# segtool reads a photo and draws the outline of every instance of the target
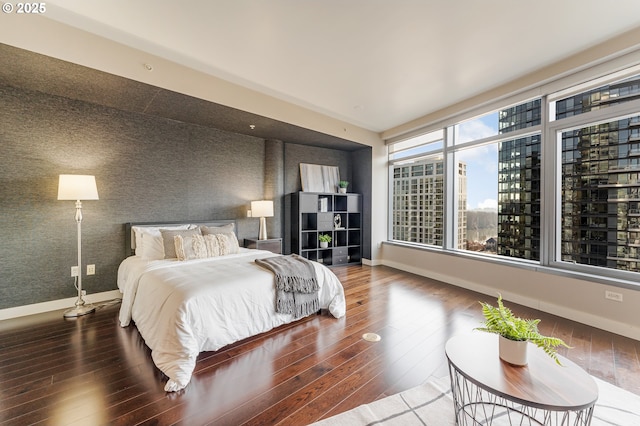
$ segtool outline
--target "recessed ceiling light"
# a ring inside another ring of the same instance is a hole
[[[145,63],[143,65],[146,70],[149,71],[153,71],[153,66],[151,64]]]

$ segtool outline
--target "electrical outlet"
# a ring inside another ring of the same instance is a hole
[[[605,298],[611,300],[613,300],[619,302],[623,302],[623,294],[607,290],[606,292],[605,290]]]
[[[71,277],[77,277],[78,275],[79,269],[78,271],[78,266],[72,266],[71,269]]]
[[[87,265],[87,275],[95,275],[95,264],[89,264],[91,265]]]

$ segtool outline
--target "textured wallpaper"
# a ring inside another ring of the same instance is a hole
[[[74,201],[57,201],[58,174],[95,174],[100,200],[83,202],[83,262],[96,264],[96,276],[83,276],[83,286],[89,294],[116,289],[116,270],[124,257],[124,223],[135,221],[154,221],[238,219],[240,238],[257,236],[258,220],[245,218],[249,202],[270,195],[281,199],[284,191],[299,190],[298,163],[321,158],[349,170],[350,153],[328,149],[316,150],[289,144],[266,142],[261,139],[140,113],[130,112],[57,96],[0,85],[0,206],[0,260],[0,309],[71,297],[77,294],[70,276],[70,267],[76,264],[76,230]],[[281,236],[281,216],[269,219],[270,235]]]

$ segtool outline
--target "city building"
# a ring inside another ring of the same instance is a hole
[[[506,256],[534,260],[540,260],[540,198],[541,194],[540,167],[540,134],[523,138],[501,142],[499,146],[498,197],[498,227],[497,254]]]
[[[563,177],[562,200],[562,260],[577,263],[640,272],[640,197],[639,193],[640,183],[638,177],[640,173],[640,115],[565,132],[562,135],[562,171]],[[640,97],[640,78],[636,77],[618,83],[605,86],[561,100],[556,102],[556,118],[562,118],[583,113]]]
[[[443,245],[444,231],[444,168],[442,159],[426,159],[407,164],[395,165],[393,171],[393,194],[392,239],[439,246]],[[459,161],[458,166],[459,183],[458,188],[458,248],[465,248],[467,231],[466,210],[467,191],[466,186],[466,164]]]
[[[498,225],[497,254],[506,256],[534,260],[540,260],[540,212],[541,184],[540,155],[541,139],[539,134],[522,138],[500,142],[498,154]],[[537,99],[514,107],[501,110],[499,114],[499,133],[505,133],[540,124],[541,118],[541,100]]]

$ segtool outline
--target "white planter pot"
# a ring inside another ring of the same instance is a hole
[[[527,365],[527,350],[529,341],[515,341],[499,336],[499,355],[501,359],[510,364],[517,366],[523,366]]]
[[[320,248],[328,248],[328,242],[325,242],[321,241],[320,244]]]
[[[347,188],[340,187],[338,188],[339,192],[340,193],[345,193],[347,192]]]

